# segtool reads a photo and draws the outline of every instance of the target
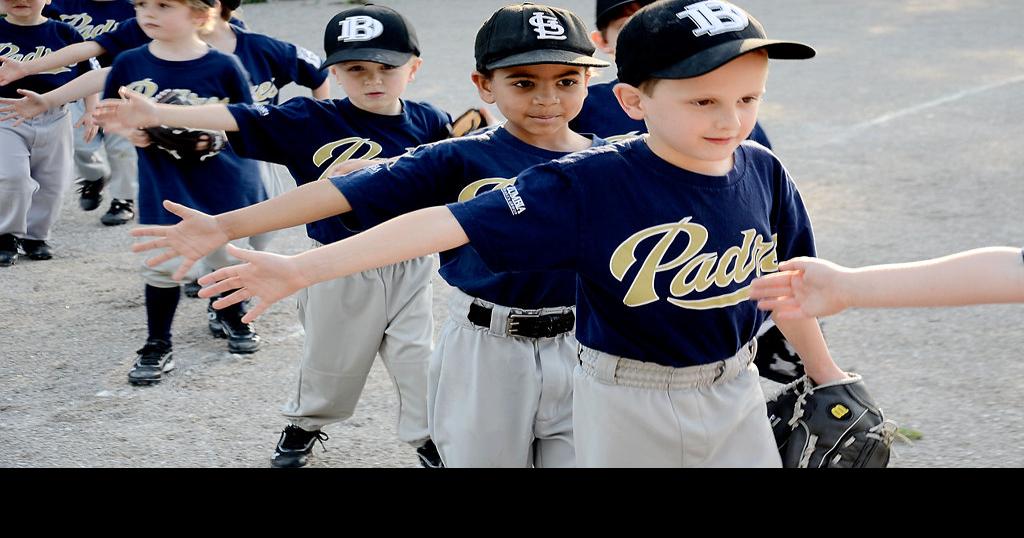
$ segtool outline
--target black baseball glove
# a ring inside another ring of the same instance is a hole
[[[168,153],[177,160],[184,161],[200,162],[216,155],[224,148],[227,138],[225,132],[187,128],[162,126],[143,128],[149,137],[152,144]],[[157,94],[154,99],[158,103],[180,105],[191,105],[179,92],[171,90],[165,90]]]
[[[490,126],[487,119],[480,109],[474,108],[470,108],[453,121],[450,126],[450,137],[453,138],[464,136],[472,133],[484,127]]]
[[[786,386],[781,393],[768,402],[768,415],[784,467],[802,467],[880,468],[888,466],[891,445],[897,434],[897,423],[887,420],[866,389],[860,374],[849,374],[846,379],[818,386],[805,376]]]

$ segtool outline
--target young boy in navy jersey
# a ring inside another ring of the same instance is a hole
[[[137,159],[135,148],[126,138],[99,132],[86,141],[90,128],[81,121],[86,111],[83,101],[70,102],[74,131],[75,165],[79,179],[79,206],[87,212],[96,209],[102,200],[102,190],[106,187],[113,197],[109,209],[100,219],[104,225],[112,226],[126,223],[134,218],[134,200],[137,189]],[[122,22],[135,17],[135,6],[128,0],[55,0],[43,12],[47,16],[70,24],[76,28],[85,40],[93,40],[106,33],[115,31]],[[103,54],[96,59],[102,67],[109,67],[114,59],[111,54]]]
[[[338,244],[290,257],[228,248],[249,263],[223,269],[203,278],[201,296],[238,290],[214,304],[219,308],[255,296],[261,300],[246,317],[253,320],[270,304],[311,283],[429,252],[449,250],[469,242],[487,265],[495,271],[568,270],[577,274],[577,338],[581,342],[579,366],[575,369],[574,418],[577,463],[583,466],[780,466],[753,360],[756,332],[765,317],[748,298],[750,280],[777,269],[777,260],[814,253],[813,233],[799,194],[782,164],[759,144],[744,141],[754,125],[767,76],[767,58],[797,59],[813,57],[814,50],[803,44],[767,39],[759,22],[739,8],[725,1],[664,0],[640,9],[622,30],[617,45],[618,102],[633,119],[644,119],[650,134],[532,167],[513,184],[469,201],[410,213]],[[848,378],[832,360],[815,320],[776,320],[800,355],[810,379],[822,385]]]
[[[212,49],[198,37],[199,28],[209,24],[214,0],[136,0],[138,23],[153,40],[147,45],[119,54],[112,65],[104,92],[107,97],[114,96],[119,88],[130,87],[150,97],[166,90],[177,92],[191,104],[218,103],[252,103],[252,97],[247,75],[237,58]],[[259,178],[256,162],[239,157],[228,145],[216,156],[194,162],[174,159],[169,153],[149,145],[143,132],[138,130],[115,130],[130,136],[139,148],[139,222],[146,224],[171,224],[178,219],[159,206],[160,199],[173,199],[221,211],[240,208],[266,199],[266,192]],[[171,326],[180,295],[180,284],[171,277],[170,264],[143,266],[148,330],[148,337],[128,375],[131,384],[150,384],[161,381],[162,374],[173,367]],[[244,306],[240,306],[220,316],[222,326],[228,327],[228,350],[237,353],[251,353],[258,349],[260,341],[252,327],[240,321]],[[231,262],[221,249],[207,256],[204,261],[214,268]]]
[[[422,63],[416,32],[406,18],[390,8],[372,5],[347,8],[335,15],[326,27],[324,42],[327,58],[324,63],[349,97],[325,102],[300,97],[279,105],[243,105],[192,107],[173,107],[158,123],[228,131],[233,148],[244,156],[286,165],[299,185],[313,183],[347,160],[397,157],[413,147],[449,137],[450,115],[432,105],[400,98]],[[282,432],[271,463],[278,468],[306,466],[314,442],[327,437],[322,428],[352,416],[376,354],[380,354],[396,385],[399,402],[398,438],[415,446],[424,466],[439,466],[435,446],[429,441],[426,410],[426,367],[432,348],[432,258],[422,258],[322,284],[299,297],[299,317],[305,329],[305,345],[296,395],[282,408],[290,424]],[[312,222],[306,227],[314,246],[336,242],[355,233],[335,217]],[[195,258],[183,263],[177,277],[185,275]],[[262,226],[262,216],[245,225]],[[124,91],[131,100],[141,96]]]
[[[71,144],[71,122],[65,107],[57,107],[33,119],[16,125],[8,121],[0,121],[0,267],[14,265],[20,253],[19,246],[30,259],[45,260],[52,258],[52,249],[47,242],[53,225],[59,216],[63,195],[71,180],[72,149]],[[68,24],[50,20],[42,15],[46,0],[3,0],[1,4],[8,16],[0,19],[0,58],[22,59],[45,56],[70,44],[82,41],[81,36]],[[18,97],[18,89],[44,92],[60,86],[90,69],[86,61],[65,66],[59,64],[52,69],[11,84],[0,85],[0,97]]]
[[[569,131],[567,121],[578,112],[584,98],[589,67],[608,65],[593,58],[584,23],[570,11],[539,5],[511,5],[497,11],[482,26],[476,38],[476,71],[472,77],[484,102],[497,105],[508,122],[478,135],[422,146],[392,162],[311,185],[267,203],[214,218],[172,205],[186,220],[172,229],[138,230],[138,234],[167,235],[174,250],[164,256],[182,255],[188,260],[246,230],[295,225],[310,217],[352,211],[345,223],[360,230],[404,213],[437,204],[466,200],[515,183],[517,174],[530,167],[603,142]],[[446,466],[574,467],[571,372],[576,360],[576,342],[573,336],[575,278],[569,271],[494,273],[469,246],[441,254],[441,274],[453,287],[449,318],[431,361],[428,390],[430,431]],[[159,121],[167,120],[161,106]]]
[[[618,79],[603,83],[591,84],[582,112],[569,124],[578,132],[592,132],[611,141],[615,141],[648,132],[643,121],[630,118],[619,105],[613,91]],[[781,333],[770,319],[758,330],[758,346],[755,360],[761,376],[782,383],[792,382],[804,374],[800,361]],[[653,0],[596,0],[596,30],[591,33],[591,39],[599,49],[614,58],[616,41],[622,28],[639,9],[653,2]],[[771,150],[771,144],[759,123],[755,122],[754,128],[748,139],[755,140]]]

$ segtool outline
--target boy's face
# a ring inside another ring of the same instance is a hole
[[[49,4],[51,0],[2,0],[0,3],[0,12],[5,12],[10,17],[20,20],[28,20],[38,17],[41,13],[45,5]]]
[[[489,80],[479,73],[474,73],[473,78],[482,99],[489,104],[495,104],[508,121],[507,128],[526,142],[555,134],[567,127],[569,121],[579,113],[587,94],[588,71],[585,67],[556,64],[538,64],[496,69]]]
[[[615,92],[623,108],[631,118],[646,121],[650,135],[648,142],[652,150],[662,158],[680,167],[709,175],[724,175],[732,166],[732,155],[737,146],[748,137],[756,122],[760,101],[763,95],[768,71],[767,54],[755,52],[746,54],[702,76],[685,79],[668,79],[658,81],[650,97],[627,83],[616,85]]]
[[[351,101],[360,109],[370,112],[385,115],[396,115],[401,113],[400,98],[409,83],[413,80],[423,60],[417,57],[412,57],[405,65],[394,67],[367,61],[348,61],[330,66],[330,71]]]
[[[141,28],[148,37],[155,40],[173,40],[185,37],[195,32],[208,20],[210,13],[197,10],[183,3],[173,0],[135,0],[136,17]]]

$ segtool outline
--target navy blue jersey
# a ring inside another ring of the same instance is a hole
[[[648,147],[646,137],[639,137],[578,153],[521,173],[516,184],[466,202],[448,205],[484,261],[495,271],[568,269],[578,273],[576,338],[585,346],[616,355],[678,368],[727,359],[754,336],[767,315],[748,299],[750,281],[759,275],[777,270],[778,260],[815,254],[811,225],[800,196],[784,167],[767,148],[747,141],[735,151],[735,166],[726,176],[708,176],[681,169],[657,157]]]
[[[606,83],[588,85],[588,94],[580,113],[570,123],[570,128],[579,133],[593,133],[611,142],[615,142],[648,132],[644,122],[632,119],[623,111],[612,90],[619,80],[613,80]],[[766,134],[758,122],[754,127],[748,139],[756,141],[770,149],[771,145]]]
[[[178,161],[165,151],[152,145],[138,150],[139,186],[138,206],[140,224],[174,224],[180,219],[161,207],[162,200],[168,199],[210,214],[217,214],[248,206],[266,199],[256,162],[239,157],[228,144],[220,153],[201,162]],[[252,103],[251,91],[245,71],[235,56],[221,53],[211,48],[202,58],[185,61],[169,61],[157,58],[144,46],[120,54],[114,62],[104,90],[104,98],[116,98],[118,88],[123,86],[151,97],[164,90],[180,91],[187,101],[194,105],[212,103]]]
[[[403,112],[396,116],[379,115],[359,109],[349,99],[322,101],[301,97],[292,99],[279,106],[249,105],[230,105],[228,109],[238,123],[239,131],[228,133],[231,143],[239,154],[255,159],[282,164],[287,167],[299,185],[325,178],[329,168],[350,159],[367,159],[395,157],[418,145],[445,139],[448,135],[449,114],[429,104],[402,100]],[[324,244],[341,240],[356,233],[343,225],[340,217],[335,216],[308,224],[307,231],[310,237]]]
[[[346,222],[365,229],[402,214],[423,208],[471,199],[481,194],[515,184],[517,176],[527,168],[567,155],[532,146],[516,138],[502,127],[471,136],[444,141],[421,147],[385,165],[376,165],[332,180],[352,206],[353,212]],[[441,253],[440,275],[450,284],[468,294],[497,304],[528,309],[575,305],[575,275],[568,271],[497,273],[484,264],[471,244]],[[605,144],[599,138],[594,145]]]
[[[121,22],[135,17],[135,11],[133,3],[128,0],[111,0],[107,1],[85,0],[56,0],[44,9],[44,15],[70,24],[80,33],[85,40],[94,40],[99,36],[115,30]],[[97,58],[101,66],[106,67],[111,65],[114,57],[109,54],[105,54]]]
[[[253,85],[252,91],[254,104],[277,104],[279,89],[292,82],[314,89],[319,87],[327,77],[326,71],[320,71],[321,58],[307,49],[260,34],[248,32],[238,27],[232,29],[236,35],[237,41],[234,53],[248,72]]]
[[[74,28],[65,23],[52,20],[47,20],[41,24],[30,26],[13,25],[4,18],[0,20],[0,57],[10,58],[22,61],[26,61],[45,56],[72,44],[82,42],[83,38]],[[23,78],[7,86],[0,85],[0,97],[17,98],[23,97],[15,91],[19,88],[29,90],[39,93],[45,93],[63,85],[92,68],[87,61],[74,65],[60,67],[54,70]]]

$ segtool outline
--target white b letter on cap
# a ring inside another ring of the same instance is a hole
[[[350,42],[357,41],[368,41],[377,37],[383,33],[383,26],[381,22],[369,16],[360,15],[360,16],[349,17],[339,22],[342,31],[338,37],[338,41]]]
[[[563,40],[567,39],[564,28],[556,17],[547,14],[543,12],[534,12],[528,23],[534,26],[534,30],[538,35],[538,39]]]
[[[741,9],[727,2],[708,0],[688,5],[684,11],[676,14],[679,19],[690,18],[698,28],[693,31],[694,36],[708,35],[712,36],[723,33],[742,30],[749,25],[748,17]]]

